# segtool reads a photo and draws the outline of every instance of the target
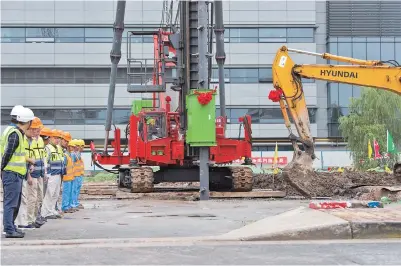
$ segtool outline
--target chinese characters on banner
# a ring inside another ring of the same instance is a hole
[[[274,157],[252,157],[252,162],[255,164],[273,164]],[[278,157],[277,165],[286,165],[287,163],[287,157],[285,156],[281,157]],[[236,160],[232,163],[242,163],[245,161],[243,160],[238,160],[240,159]]]

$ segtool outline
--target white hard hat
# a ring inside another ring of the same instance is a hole
[[[20,111],[25,108],[21,105],[16,105],[16,107],[15,105],[11,111],[10,115],[13,116],[17,115],[19,111]]]
[[[16,116],[16,120],[23,123],[31,121],[34,119],[34,114],[32,110],[28,108],[24,108],[22,109],[18,109]]]

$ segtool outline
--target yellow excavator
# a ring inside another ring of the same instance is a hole
[[[283,177],[303,195],[310,198],[313,193],[305,183],[314,181],[308,181],[308,176],[313,175],[313,160],[316,158],[314,150],[314,143],[310,128],[310,124],[306,102],[302,86],[301,78],[305,78],[370,87],[391,91],[401,96],[401,67],[396,61],[392,60],[387,61],[363,60],[340,56],[327,53],[322,54],[294,49],[283,46],[277,51],[272,67],[274,88],[269,95],[269,99],[275,102],[279,102],[282,111],[286,126],[290,133],[289,137],[294,148],[294,154],[293,159],[283,170]],[[296,65],[289,55],[290,52],[303,54],[320,57],[324,59],[333,60],[348,63],[351,65],[338,65],[308,64]],[[401,177],[401,161],[394,165],[393,172],[396,178]],[[292,132],[288,112],[291,116],[300,137],[295,136]],[[299,148],[297,141],[303,143],[304,151]]]

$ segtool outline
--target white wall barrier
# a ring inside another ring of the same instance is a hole
[[[333,151],[317,150],[315,151],[317,158],[314,162],[313,167],[317,169],[326,169],[329,167],[346,167],[352,165],[352,160],[348,151]],[[254,164],[259,168],[271,168],[273,162],[274,152],[272,151],[264,151],[260,152],[255,150],[252,154],[252,159]],[[293,152],[289,151],[278,151],[278,164],[281,168],[288,164],[292,160]],[[84,152],[83,157],[85,164],[85,171],[99,171],[103,170],[91,164],[91,152]],[[109,166],[105,165],[104,168],[108,169],[112,169],[113,166]],[[242,162],[238,160],[234,164],[241,164]]]

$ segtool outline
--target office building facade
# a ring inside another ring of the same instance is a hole
[[[115,17],[116,1],[1,1],[2,45],[1,101],[2,129],[6,126],[12,106],[19,104],[30,107],[50,128],[56,127],[70,132],[75,137],[101,143],[104,133],[110,69],[110,53],[113,35],[112,27]],[[368,36],[380,40],[372,46],[366,36],[357,40],[355,36],[341,36],[343,32],[327,25],[336,21],[328,14],[339,10],[325,1],[262,1],[224,1],[225,47],[227,57],[225,67],[227,116],[230,120],[228,134],[232,137],[238,137],[238,117],[247,113],[252,116],[253,136],[262,146],[270,140],[287,138],[288,134],[278,104],[270,101],[267,94],[273,89],[271,65],[276,52],[283,44],[296,49],[320,53],[329,52],[357,57],[361,56],[360,43],[364,45],[365,57],[371,59],[369,52],[379,44],[385,56],[401,57],[399,37],[393,36],[386,40],[380,31],[378,36]],[[162,17],[163,2],[154,0],[127,1],[124,37],[117,81],[113,117],[114,124],[124,129],[130,115],[132,100],[149,96],[142,94],[133,95],[127,92],[126,68],[127,64],[127,30],[146,30],[158,28]],[[342,109],[347,108],[348,96],[358,96],[358,88],[340,90],[337,84],[328,84],[322,81],[304,80],[303,87],[308,107],[313,137],[324,139],[339,136],[335,128],[337,121],[333,121],[332,103],[337,103]],[[150,37],[137,37],[131,46],[132,58],[153,58],[153,43]],[[294,61],[298,64],[328,63],[327,61],[310,55],[292,54]],[[218,86],[217,72],[214,68],[211,87]],[[345,1],[342,5],[355,5]],[[218,67],[213,58],[213,68]],[[336,36],[329,36],[329,29]],[[379,14],[375,19],[382,19]]]

